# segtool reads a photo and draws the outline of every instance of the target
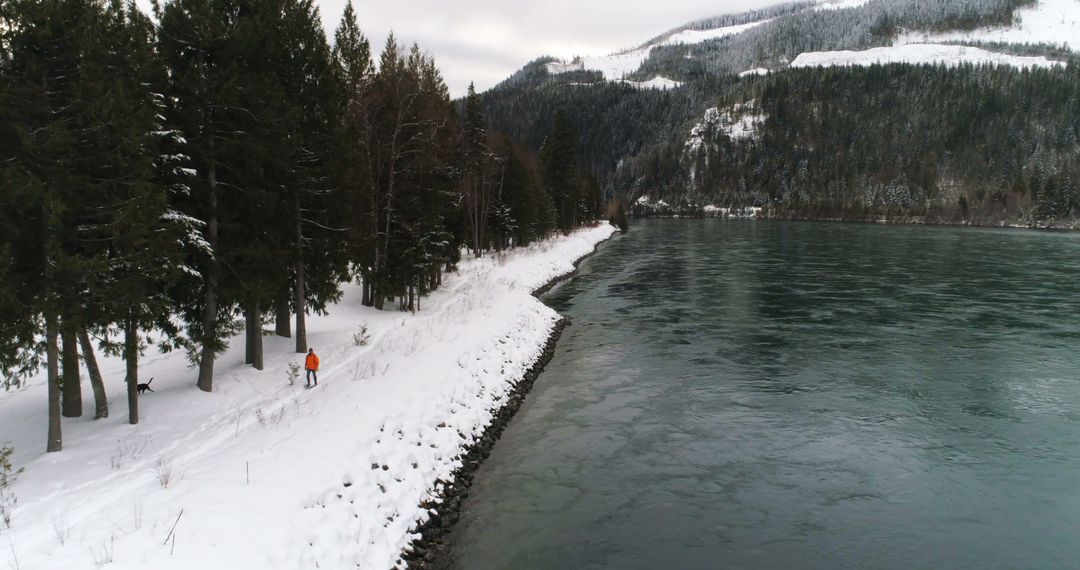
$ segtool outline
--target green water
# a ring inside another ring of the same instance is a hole
[[[709,220],[645,220],[584,263],[581,274],[545,299],[573,321],[544,375],[478,475],[451,540],[452,568],[1080,568],[1080,235],[922,227]]]

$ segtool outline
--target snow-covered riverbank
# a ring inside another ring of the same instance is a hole
[[[447,276],[442,289],[423,301],[420,313],[379,312],[360,306],[358,290],[350,285],[342,302],[309,321],[309,340],[323,360],[319,388],[310,391],[288,382],[288,363],[300,361],[287,338],[266,337],[266,371],[244,367],[241,341],[220,359],[215,393],[199,393],[183,353],[146,355],[142,378],[154,377],[153,392],[142,399],[142,423],[136,427],[126,424],[121,362],[103,360],[113,416],[104,420],[81,419],[64,421],[65,451],[45,455],[45,387],[39,378],[17,392],[0,394],[0,443],[15,446],[14,463],[25,470],[11,489],[18,499],[11,529],[0,530],[0,561],[15,569],[44,569],[389,568],[398,564],[401,551],[415,536],[410,531],[429,514],[418,505],[431,499],[435,482],[448,477],[460,464],[459,454],[484,430],[512,386],[537,360],[559,316],[529,294],[555,277],[573,271],[573,263],[617,230],[605,224],[504,255],[463,262],[458,273]],[[366,324],[370,341],[359,347],[353,337]]]

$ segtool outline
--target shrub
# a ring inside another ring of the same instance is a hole
[[[14,450],[10,447],[4,447],[0,449],[0,521],[2,521],[4,528],[10,528],[14,509],[17,504],[17,498],[9,488],[15,481],[17,477],[22,471],[22,469],[15,470],[11,463],[11,456]]]

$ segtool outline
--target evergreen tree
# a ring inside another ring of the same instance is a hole
[[[12,174],[11,206],[19,225],[11,237],[13,264],[28,286],[18,291],[24,308],[19,313],[36,321],[41,327],[31,333],[43,332],[50,399],[47,451],[61,451],[61,387],[58,339],[61,313],[67,310],[70,319],[75,299],[89,270],[86,256],[81,256],[75,229],[84,204],[92,201],[92,193],[75,193],[87,184],[85,157],[92,149],[82,136],[91,134],[90,108],[79,99],[84,90],[93,98],[94,86],[86,68],[79,64],[94,46],[90,31],[102,21],[100,7],[91,2],[25,1],[6,5],[10,25],[5,38],[10,55],[7,77],[7,114],[15,119],[15,137],[8,151]],[[73,415],[80,407],[70,397],[66,412]]]
[[[434,285],[439,279],[431,268],[440,266],[455,255],[450,251],[460,245],[460,239],[447,232],[446,215],[457,208],[451,192],[454,181],[451,176],[449,148],[455,134],[451,131],[453,110],[446,87],[434,63],[415,46],[404,56],[392,34],[382,54],[371,97],[371,137],[373,154],[374,202],[377,223],[374,253],[374,268],[371,274],[373,305],[381,309],[387,299],[398,298],[400,308],[414,308],[416,296]]]
[[[183,345],[199,366],[198,388],[212,391],[215,359],[244,317],[246,361],[261,369],[264,313],[275,313],[279,335],[293,335],[289,316],[296,314],[296,350],[306,349],[306,316],[341,298],[339,284],[356,271],[364,282],[364,302],[381,308],[390,299],[401,310],[420,310],[421,300],[458,261],[466,240],[478,254],[542,238],[556,227],[556,210],[540,179],[536,157],[506,139],[488,132],[479,97],[472,88],[460,122],[435,61],[415,45],[404,53],[391,35],[377,71],[349,4],[330,51],[313,0],[174,0],[155,10],[161,28],[123,0],[13,0],[0,4],[0,236],[0,363],[8,389],[44,365],[48,376],[49,452],[62,449],[61,416],[82,414],[80,361],[85,363],[94,392],[96,419],[110,412],[94,346],[125,360],[130,423],[138,422],[139,359],[152,340],[164,351]],[[595,209],[574,189],[561,204],[570,210],[568,225]],[[571,165],[567,180],[579,180]]]
[[[95,225],[83,225],[102,246],[106,265],[90,294],[94,310],[74,326],[71,343],[89,327],[113,324],[122,331],[130,423],[138,423],[138,358],[146,346],[139,332],[157,328],[165,339],[178,334],[170,318],[173,303],[165,291],[190,269],[182,264],[184,249],[197,249],[202,242],[199,222],[184,216],[170,206],[170,196],[183,193],[187,187],[167,181],[184,172],[178,158],[166,152],[174,135],[166,130],[160,114],[164,111],[163,95],[153,89],[164,84],[164,71],[156,57],[153,23],[132,4],[125,5],[113,0],[106,11],[106,25],[98,31],[107,49],[102,75],[107,84],[105,96],[98,106],[98,116],[112,126],[100,147],[96,177],[104,180],[102,216]],[[102,399],[105,391],[96,385],[95,392]],[[90,353],[90,344],[84,337],[84,352]],[[99,416],[104,402],[98,402]]]
[[[479,258],[486,248],[487,226],[491,210],[495,171],[493,157],[488,147],[486,127],[481,108],[481,103],[471,82],[466,95],[462,129],[463,167],[462,185],[471,234],[471,245],[475,255]]]
[[[577,134],[574,128],[565,114],[561,111],[555,114],[554,126],[541,147],[540,156],[543,172],[543,180],[554,203],[556,211],[558,228],[565,233],[575,226],[577,214],[577,186],[575,178]]]
[[[341,106],[342,86],[337,75],[317,11],[310,0],[287,3],[282,42],[287,49],[284,61],[277,68],[288,108],[282,116],[288,117],[285,154],[276,166],[284,171],[278,178],[287,196],[286,209],[291,212],[292,222],[285,239],[291,253],[293,273],[293,305],[296,315],[296,352],[305,353],[307,348],[305,316],[310,307],[319,310],[340,297],[339,283],[346,277],[348,268],[346,216],[337,205],[347,199],[348,191],[335,185],[330,171],[336,162],[331,154],[337,133],[334,123]]]
[[[335,163],[338,184],[343,196],[339,206],[349,219],[348,230],[349,258],[362,282],[362,304],[369,306],[374,304],[373,287],[378,226],[373,171],[371,96],[375,70],[369,43],[358,27],[351,0],[346,6],[335,36],[333,60],[340,90],[337,125],[337,142],[335,146],[339,159]]]
[[[244,154],[242,139],[251,121],[240,94],[248,75],[244,70],[238,38],[239,20],[246,10],[234,10],[220,0],[177,0],[166,4],[160,16],[159,51],[168,74],[166,89],[167,118],[182,142],[177,150],[190,159],[197,178],[187,181],[189,191],[174,202],[185,215],[205,223],[205,247],[188,259],[199,274],[173,290],[177,307],[187,326],[194,358],[199,364],[198,387],[204,391],[213,391],[214,359],[226,346],[226,339],[235,329],[233,310],[237,303],[233,281],[235,275],[224,256],[237,238],[227,230],[229,221],[224,215],[233,213],[224,209],[225,193],[237,193],[241,185],[240,157]]]
[[[88,0],[76,2],[21,2],[10,6],[16,23],[10,30],[9,96],[4,105],[17,120],[14,144],[7,149],[13,163],[13,206],[22,224],[10,239],[19,245],[15,263],[39,294],[20,295],[21,314],[43,324],[50,384],[50,451],[61,447],[57,406],[60,402],[59,349],[57,337],[63,337],[63,414],[70,416],[82,415],[78,335],[88,327],[105,327],[123,321],[132,336],[139,323],[166,318],[167,304],[155,304],[153,293],[158,284],[132,288],[132,279],[152,280],[171,265],[167,258],[176,241],[169,229],[182,230],[164,216],[165,193],[152,182],[155,172],[153,132],[159,130],[156,101],[149,89],[153,58],[150,22],[131,7]],[[94,377],[98,413],[105,407],[102,387]],[[137,361],[129,359],[128,378],[137,378]],[[132,422],[137,421],[137,411],[132,403]]]

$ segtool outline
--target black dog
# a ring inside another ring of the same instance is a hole
[[[154,380],[153,376],[149,381],[145,383],[141,383],[137,384],[137,390],[139,395],[142,395],[145,391],[154,392],[150,387],[150,383]]]

